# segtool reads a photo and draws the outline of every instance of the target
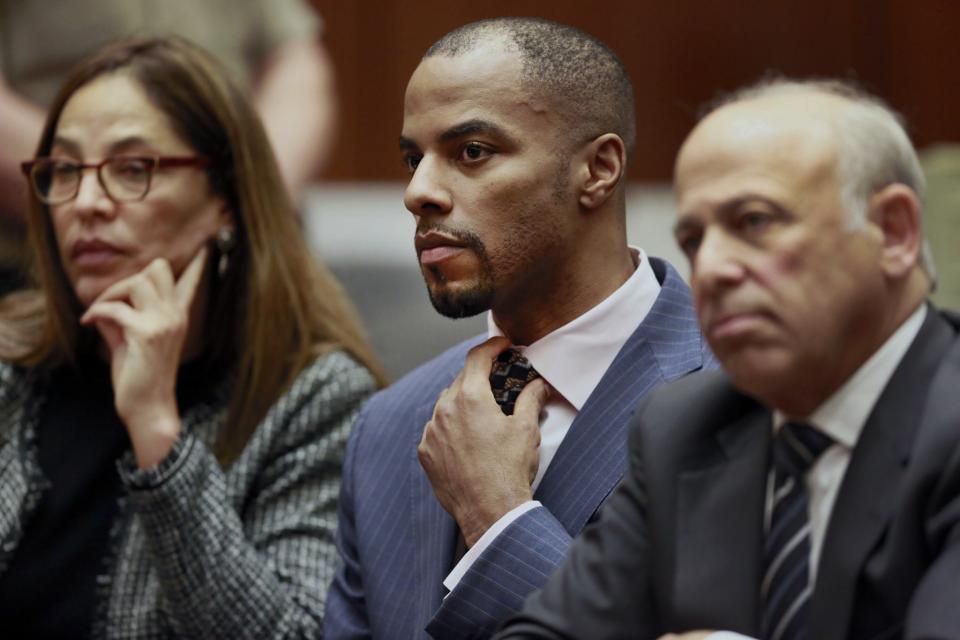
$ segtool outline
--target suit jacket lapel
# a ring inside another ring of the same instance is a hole
[[[452,381],[458,371],[454,371],[439,385],[429,401],[419,406],[413,413],[414,427],[410,431],[412,437],[409,450],[409,464],[412,475],[412,520],[415,549],[413,575],[409,576],[409,584],[418,586],[416,597],[416,611],[410,613],[415,617],[412,637],[423,636],[423,630],[441,604],[445,591],[442,582],[453,566],[453,558],[458,532],[455,521],[442,507],[436,497],[426,474],[422,469],[417,456],[417,449],[422,435],[423,427],[431,418],[436,395]]]
[[[763,542],[762,523],[771,422],[770,412],[757,405],[755,409],[717,432],[715,449],[706,451],[696,458],[696,463],[680,472],[677,491],[676,567],[673,593],[665,595],[675,603],[672,611],[685,626],[711,628],[723,620],[723,629],[754,635],[759,629],[759,600]]]
[[[858,577],[870,551],[874,547],[891,516],[898,485],[907,465],[914,435],[921,420],[928,385],[955,335],[948,324],[934,308],[928,306],[928,314],[916,338],[891,378],[872,411],[853,451],[834,506],[823,543],[811,609],[812,627],[810,637],[839,640],[846,637]]]
[[[563,525],[571,535],[576,535],[619,481],[627,467],[627,430],[630,419],[642,397],[656,386],[702,367],[705,361],[701,338],[688,288],[668,263],[652,258],[651,264],[661,283],[661,291],[653,307],[624,345],[576,417],[548,469],[535,495]]]

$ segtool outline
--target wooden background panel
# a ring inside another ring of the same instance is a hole
[[[877,54],[884,57],[883,80],[884,95],[906,116],[912,134],[918,143],[924,145],[939,141],[960,142],[960,1],[954,0],[891,1],[886,26],[886,46]]]
[[[696,109],[703,101],[754,79],[771,68],[792,75],[837,75],[855,78],[889,100],[907,116],[918,145],[960,138],[960,2],[953,0],[747,0],[731,1],[685,0],[612,0],[605,3],[564,0],[489,0],[483,3],[431,0],[384,0],[374,3],[312,0],[326,21],[326,41],[337,69],[343,122],[336,152],[326,177],[338,180],[403,179],[396,142],[402,125],[402,102],[405,85],[425,49],[447,31],[473,20],[500,15],[537,15],[572,24],[602,39],[620,55],[631,74],[637,95],[638,151],[630,173],[634,180],[669,180],[675,152],[693,123]]]

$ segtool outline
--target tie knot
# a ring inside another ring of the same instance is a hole
[[[787,422],[780,430],[773,442],[773,461],[776,468],[781,472],[794,477],[802,476],[818,458],[833,442],[831,438],[808,424],[797,422]]]
[[[523,388],[531,381],[539,377],[539,375],[528,360],[518,351],[512,348],[501,352],[493,364],[490,376],[491,388],[496,401],[505,415],[513,415],[516,401]]]

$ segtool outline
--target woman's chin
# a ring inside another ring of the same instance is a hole
[[[79,273],[70,274],[70,279],[75,296],[85,310],[102,294],[113,285],[138,272],[141,268],[138,263],[131,261],[126,261],[122,264],[117,264],[112,269],[94,270],[80,270]]]
[[[74,293],[81,307],[85,310],[90,307],[93,303],[112,283],[118,280],[113,278],[109,280],[101,279],[95,281],[85,278],[74,284]]]

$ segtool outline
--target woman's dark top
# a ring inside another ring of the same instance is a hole
[[[131,446],[127,431],[116,413],[108,364],[90,356],[76,368],[63,366],[50,375],[46,404],[41,409],[35,449],[23,455],[36,455],[47,485],[0,582],[0,629],[4,638],[89,638],[97,606],[101,599],[97,591],[97,577],[106,573],[110,554],[111,533],[124,491],[116,463]],[[209,387],[197,379],[199,363],[182,367],[178,383],[178,401],[189,405],[196,390]]]

